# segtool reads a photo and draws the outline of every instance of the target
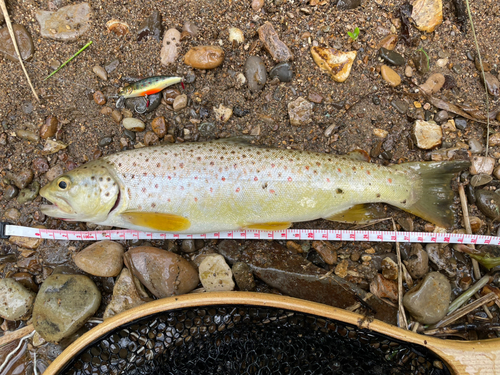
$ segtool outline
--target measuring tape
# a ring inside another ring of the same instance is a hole
[[[111,240],[127,240],[142,239],[155,240],[178,239],[235,239],[316,240],[340,241],[389,242],[434,243],[469,244],[500,245],[500,237],[492,236],[444,233],[410,232],[382,231],[347,230],[329,230],[293,229],[274,231],[252,230],[243,230],[227,231],[203,234],[182,234],[150,232],[131,230],[78,231],[42,229],[0,223],[0,238],[7,238],[11,236],[17,236],[56,240],[81,240],[88,241]]]

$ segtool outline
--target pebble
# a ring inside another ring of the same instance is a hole
[[[485,81],[481,80],[486,83],[487,89],[489,94],[493,96],[499,96],[500,94],[500,82],[493,74],[489,72],[485,72],[484,74],[485,78]],[[482,80],[482,74],[481,76],[480,74],[481,78]]]
[[[159,140],[158,136],[153,132],[149,131],[147,131],[144,136],[144,142],[145,146],[155,145],[158,144]]]
[[[15,208],[9,208],[3,213],[2,217],[2,221],[7,221],[11,223],[17,223],[19,220],[21,216],[21,215],[20,211]]]
[[[384,48],[387,50],[392,50],[396,47],[398,40],[398,36],[393,34],[389,34],[380,41],[378,45],[378,48]]]
[[[467,127],[467,121],[466,119],[461,117],[458,117],[454,119],[456,127],[461,130],[465,130]]]
[[[102,318],[105,320],[115,315],[128,310],[134,307],[144,304],[146,302],[137,291],[136,286],[139,285],[142,287],[139,282],[134,283],[133,276],[127,268],[123,268],[117,279],[113,288],[113,294],[110,303],[107,305]],[[145,291],[141,294],[144,295]]]
[[[286,45],[286,44],[281,41],[273,26],[270,22],[266,22],[258,28],[259,39],[261,40],[263,44],[266,49],[271,55],[274,60],[278,62],[282,62],[290,60],[294,57],[291,52]]]
[[[416,120],[413,129],[413,135],[416,142],[416,146],[422,149],[430,149],[437,146],[441,144],[443,135],[442,130],[440,126],[432,122],[428,122],[420,120]]]
[[[411,16],[412,19],[415,23],[418,30],[429,33],[433,32],[443,21],[442,0],[415,0],[412,4],[413,8]]]
[[[494,169],[493,174],[497,180],[500,180],[500,166],[498,166]]]
[[[476,139],[470,139],[469,141],[469,145],[471,153],[474,154],[479,154],[483,152],[483,146],[481,142]]]
[[[196,251],[195,241],[193,240],[183,240],[181,244],[181,250],[185,253],[191,253]]]
[[[441,124],[445,122],[449,119],[449,115],[447,111],[445,110],[441,110],[434,115],[434,121],[435,119],[436,123]],[[456,122],[455,125],[456,127]]]
[[[181,95],[181,93],[179,90],[172,88],[165,88],[167,89],[163,90],[163,99],[167,105],[168,105],[172,106],[174,101],[177,96]]]
[[[379,54],[382,59],[387,63],[391,65],[400,66],[405,64],[405,59],[398,53],[392,50],[389,50],[383,47],[382,46],[379,50]]]
[[[202,261],[199,267],[199,277],[202,284],[206,291],[207,292],[212,292],[231,291],[235,289],[235,284],[232,278],[232,271],[222,255],[218,254],[208,254]]]
[[[311,49],[311,53],[314,61],[321,69],[329,73],[332,79],[337,82],[344,82],[348,77],[357,54],[357,51],[342,52],[333,48],[313,47]]]
[[[432,262],[437,266],[438,270],[444,271],[447,275],[447,276],[452,278],[456,276],[457,270],[457,262],[456,258],[452,256],[452,252],[449,246],[445,244],[436,244],[427,244],[425,249],[431,262]]]
[[[107,74],[106,70],[102,67],[97,65],[92,68],[93,72],[101,79],[106,81],[108,77],[107,78]]]
[[[42,126],[39,131],[40,138],[45,139],[55,136],[55,135],[57,131],[59,122],[57,118],[57,117],[51,115],[47,117],[45,122]]]
[[[232,116],[233,112],[231,108],[225,107],[224,105],[220,104],[218,108],[217,107],[213,107],[214,114],[217,121],[220,121],[224,123],[228,121]]]
[[[230,27],[229,30],[229,40],[231,43],[235,43],[239,44],[243,43],[245,38],[244,37],[243,31],[241,29],[234,27]]]
[[[38,285],[35,283],[34,278],[30,273],[24,272],[17,272],[11,276],[11,278],[19,283],[29,290],[29,291],[38,292]]]
[[[34,181],[30,186],[21,190],[20,190],[19,194],[17,198],[17,202],[20,204],[25,204],[25,203],[33,201],[38,195],[40,189],[40,185],[38,181]]]
[[[472,175],[483,174],[491,175],[493,171],[495,163],[495,159],[491,157],[472,156],[471,161],[470,172]]]
[[[123,36],[129,33],[129,28],[128,24],[122,21],[116,19],[112,19],[106,22],[106,26],[109,32],[113,32],[115,35],[119,36]]]
[[[291,125],[296,126],[301,126],[312,122],[311,115],[312,117],[312,112],[313,104],[308,101],[302,97],[298,97],[296,100],[288,103],[288,113],[290,120]]]
[[[251,92],[256,92],[262,90],[266,82],[267,78],[267,73],[266,68],[263,61],[260,57],[256,56],[249,56],[245,63],[244,69],[249,88]]]
[[[438,59],[436,62],[436,66],[440,68],[444,68],[448,64],[449,60],[448,58],[441,58],[443,59]]]
[[[159,298],[163,298],[187,293],[194,289],[198,284],[199,279],[196,269],[186,260],[178,255],[168,251],[148,246],[142,246],[131,249],[125,253],[124,260],[127,267],[141,282],[152,294]]]
[[[66,148],[68,145],[60,141],[55,141],[48,139],[47,139],[43,148],[42,153],[43,155],[47,155],[56,153],[61,150]]]
[[[409,256],[406,260],[403,261],[406,267],[412,278],[419,279],[427,274],[429,270],[429,261],[427,252],[423,248],[421,244],[412,244]]]
[[[276,77],[282,82],[290,82],[293,78],[293,73],[292,66],[290,62],[281,62],[272,68],[269,74],[270,78],[272,79]]]
[[[443,275],[437,272],[431,272],[426,276],[422,282],[405,294],[403,301],[404,306],[417,321],[423,324],[433,324],[439,322],[446,314],[450,303],[451,293],[451,287],[447,278]]]
[[[492,147],[494,147],[500,145],[500,132],[496,132],[496,133],[491,134],[489,138],[488,145]]]
[[[19,191],[20,190],[16,187],[12,185],[8,185],[6,189],[4,191],[4,199],[9,200],[13,199],[14,198],[18,195]]]
[[[35,51],[33,42],[30,34],[24,26],[17,24],[13,24],[12,26],[16,39],[21,56],[24,61],[30,60],[33,56]],[[4,54],[6,58],[12,61],[18,62],[18,56],[15,51],[14,46],[10,37],[9,31],[7,27],[3,27],[5,28],[0,29],[0,52]]]
[[[247,263],[241,262],[235,262],[231,269],[237,286],[240,291],[254,291],[256,288],[256,284],[255,279],[252,272],[250,268]]]
[[[135,111],[136,107],[139,108],[143,108],[145,104],[145,97],[134,97],[132,98],[127,98],[125,101],[125,107],[131,111]],[[148,96],[149,101],[149,105],[146,109],[144,113],[149,113],[154,111],[161,103],[163,93],[161,92],[153,94]]]
[[[386,65],[382,65],[381,68],[381,73],[382,77],[390,86],[395,87],[396,87],[401,84],[401,79],[399,75],[392,69],[388,66]]]
[[[124,135],[132,141],[135,142],[136,138],[136,133],[131,131],[127,129],[124,129]]]
[[[489,72],[492,68],[491,64],[489,62],[490,59],[488,55],[482,54],[482,57],[481,62],[478,55],[474,55],[476,56],[473,58],[476,69],[480,72],[482,71],[481,67],[481,63],[482,61],[483,69],[485,72]]]
[[[360,6],[361,6],[361,0],[338,0],[337,4],[337,8],[343,10],[347,10],[354,9]]]
[[[161,15],[158,10],[154,10],[151,15],[142,22],[139,27],[137,40],[138,42],[142,41],[146,37],[150,36],[159,42],[160,40],[163,29]]]
[[[26,130],[16,130],[16,135],[19,137],[28,141],[36,143],[37,142],[40,140],[39,135],[34,132]]]
[[[125,129],[136,132],[140,132],[144,130],[145,126],[144,122],[138,119],[134,118],[124,118],[122,123]]]
[[[91,279],[83,275],[51,274],[42,284],[36,298],[33,311],[33,324],[36,331],[47,341],[56,343],[76,332],[88,319],[93,316],[99,307],[101,300],[101,295],[97,287]]]
[[[21,248],[35,250],[42,244],[44,240],[39,238],[22,237],[18,236],[10,236],[9,238],[9,242]]]
[[[33,180],[34,174],[32,170],[30,169],[24,169],[17,173],[7,172],[6,176],[9,179],[20,189],[22,189],[29,185]]]
[[[30,318],[36,294],[32,291],[28,289],[20,283],[11,278],[0,279],[0,317],[10,321],[25,320]]]
[[[335,248],[330,242],[324,241],[313,241],[312,246],[318,253],[326,264],[331,265],[337,263],[337,252]]]
[[[172,29],[168,29],[165,33],[163,37],[162,48],[160,54],[160,59],[162,65],[166,66],[170,64],[174,64],[176,61],[180,44],[181,34],[177,29],[173,28]]]
[[[480,174],[472,176],[470,183],[472,187],[477,187],[485,185],[492,181],[493,177],[491,175],[485,174]]]
[[[405,69],[405,76],[410,78],[411,77],[413,76],[413,68],[410,66],[406,66]]]
[[[173,106],[174,111],[178,111],[183,109],[186,108],[188,99],[186,94],[183,94],[179,95],[174,99]]]
[[[186,33],[192,37],[193,37],[197,36],[199,32],[199,28],[194,22],[190,21],[186,21],[183,25],[183,34]]]
[[[92,14],[91,9],[88,3],[83,2],[78,4],[65,6],[54,12],[40,10],[35,13],[36,18],[40,25],[40,32],[42,37],[54,39],[58,40],[71,41],[75,40],[89,30],[90,26],[90,19]]]
[[[216,127],[214,123],[208,122],[206,122],[199,125],[198,130],[201,136],[206,137],[213,135],[213,134],[216,129]]]
[[[124,249],[122,245],[116,242],[106,240],[97,242],[87,247],[73,256],[73,260],[80,269],[92,275],[102,277],[114,277],[120,274],[120,272],[123,267],[123,257]]]
[[[382,272],[383,277],[388,280],[397,280],[398,276],[398,267],[394,260],[389,257],[385,257],[381,262]]]
[[[376,277],[374,278],[370,284],[370,292],[376,296],[380,298],[387,298],[393,301],[397,301],[398,297],[398,287],[396,281],[386,279],[383,275],[377,273]]]
[[[112,60],[104,66],[105,69],[108,74],[112,72],[119,66],[120,62],[118,59],[114,59]]]
[[[122,113],[116,109],[114,109],[111,114],[111,116],[116,123],[120,123],[123,117]]]
[[[429,67],[429,63],[427,57],[423,51],[421,50],[417,50],[414,54],[412,58],[412,59],[417,70],[422,74],[428,73],[430,69]]]
[[[409,108],[409,104],[404,100],[400,99],[393,99],[395,100],[391,101],[391,104],[398,112],[405,115]]]
[[[225,56],[224,50],[220,46],[207,45],[201,46],[193,47],[188,51],[184,57],[184,62],[185,64],[197,69],[212,69],[216,68],[222,64],[224,60]]]
[[[445,76],[439,73],[435,73],[430,76],[429,77],[424,84],[420,86],[420,89],[429,95],[433,94],[439,91],[443,86],[445,82]]]
[[[45,175],[45,177],[48,181],[52,181],[64,173],[63,167],[60,164],[56,164],[56,165],[49,169]]]
[[[96,104],[101,105],[105,105],[106,103],[106,98],[102,92],[100,91],[95,91],[93,95],[93,99]]]
[[[475,193],[476,203],[477,206],[483,214],[492,219],[496,220],[500,218],[500,196],[498,193],[488,190],[477,189]]]
[[[152,122],[152,129],[159,138],[163,138],[166,134],[168,129],[168,126],[163,116],[159,116],[161,117],[156,117]]]

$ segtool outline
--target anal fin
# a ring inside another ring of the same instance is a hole
[[[269,223],[263,223],[246,225],[242,228],[244,229],[248,229],[263,230],[269,231],[284,230],[289,228],[292,224],[291,222],[267,222]]]
[[[380,205],[374,204],[359,204],[353,206],[342,212],[336,214],[324,219],[328,220],[346,223],[351,223],[362,224],[378,219],[385,217],[385,213]]]
[[[177,215],[164,213],[133,211],[125,211],[120,216],[128,222],[134,225],[152,229],[150,230],[169,232],[178,232],[183,231],[189,228],[191,224],[187,218]]]

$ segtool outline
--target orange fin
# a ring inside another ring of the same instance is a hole
[[[344,211],[331,216],[325,219],[327,220],[348,223],[352,223],[361,224],[366,223],[370,221],[382,218],[386,216],[381,206],[373,204],[358,204]]]
[[[356,149],[354,150],[349,152],[346,156],[351,159],[353,160],[366,162],[370,162],[370,158],[369,154],[365,151],[361,149]]]
[[[189,220],[181,216],[171,214],[151,212],[131,211],[126,211],[120,215],[125,220],[134,225],[151,229],[157,231],[174,232],[183,231],[189,228],[191,224]]]
[[[282,230],[287,229],[293,224],[290,222],[269,222],[267,223],[263,223],[246,225],[242,228],[247,229],[265,230],[269,231]]]

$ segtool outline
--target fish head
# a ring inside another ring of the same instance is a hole
[[[121,96],[126,97],[132,94],[133,90],[132,84],[124,87],[119,90],[118,95]]]
[[[120,189],[118,183],[113,176],[105,162],[99,161],[89,163],[65,173],[43,187],[40,191],[40,195],[53,204],[51,205],[42,205],[41,210],[45,215],[62,219],[74,221],[81,221],[98,223],[105,221],[111,211],[118,206],[120,198]]]

